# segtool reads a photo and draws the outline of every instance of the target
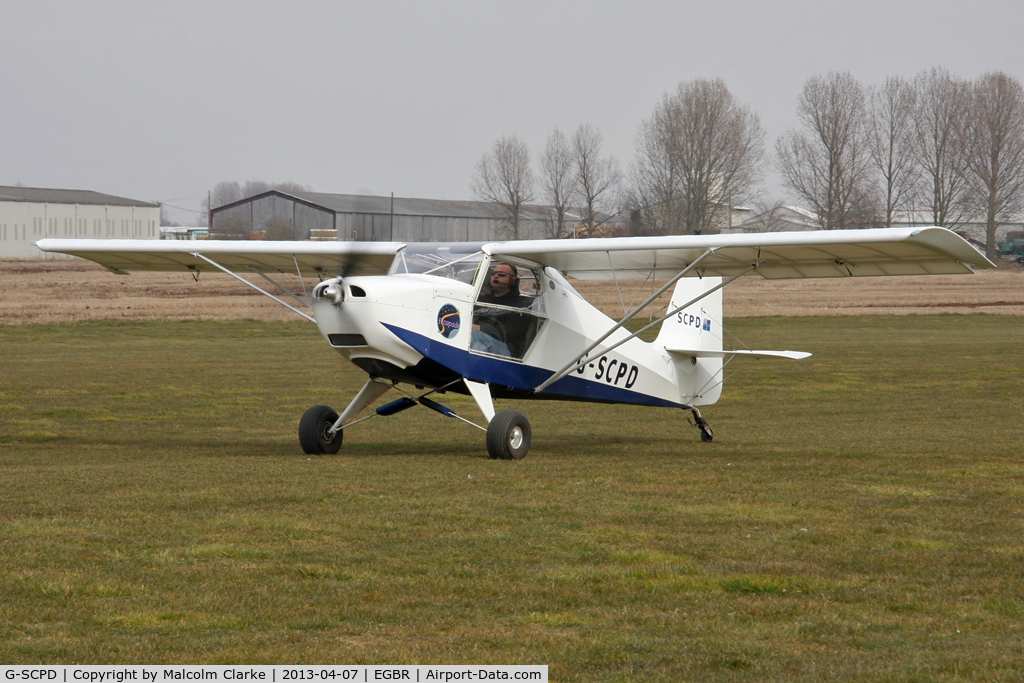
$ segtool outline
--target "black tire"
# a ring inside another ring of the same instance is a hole
[[[532,434],[530,423],[524,414],[512,409],[506,409],[497,413],[488,425],[486,442],[488,451],[492,459],[520,459],[526,456],[531,444]]]
[[[302,416],[299,427],[299,442],[305,454],[312,455],[335,454],[340,450],[343,439],[343,431],[339,430],[332,435],[328,432],[338,418],[338,413],[328,406],[320,405],[309,408]]]
[[[696,413],[695,414],[696,426],[699,428],[701,441],[706,443],[713,441],[713,432],[706,419]]]
[[[713,441],[713,432],[708,423],[702,418],[698,420],[698,425],[700,432],[701,441],[706,443]]]

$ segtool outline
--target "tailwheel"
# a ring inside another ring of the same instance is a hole
[[[700,435],[701,441],[706,443],[713,441],[713,431],[707,421],[700,413],[698,409],[691,407],[685,408],[692,413],[694,420],[691,424],[695,424],[700,431]]]
[[[703,420],[703,424],[699,424],[701,440],[703,442],[711,442],[713,438],[713,432],[708,424]]]
[[[304,453],[311,455],[336,454],[340,449],[343,439],[343,433],[341,429],[332,433],[331,429],[338,418],[338,413],[328,406],[320,405],[309,408],[302,416],[299,426],[299,440]]]
[[[497,413],[489,422],[486,439],[488,451],[492,459],[520,459],[526,456],[531,444],[532,433],[529,421],[521,412],[511,409],[506,409]]]

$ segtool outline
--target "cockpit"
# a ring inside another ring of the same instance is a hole
[[[474,286],[474,294],[470,347],[471,352],[521,360],[533,343],[546,319],[546,309],[544,301],[543,271],[540,267],[521,260],[511,262],[490,258],[481,249],[484,243],[409,243],[396,256],[388,274],[419,274],[451,279]]]

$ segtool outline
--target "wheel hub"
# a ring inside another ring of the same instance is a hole
[[[509,440],[510,446],[514,449],[518,449],[522,446],[524,437],[522,427],[516,426],[511,430]]]
[[[322,437],[325,443],[331,443],[336,435],[336,432],[332,432],[333,423],[329,422],[325,422],[322,427]]]

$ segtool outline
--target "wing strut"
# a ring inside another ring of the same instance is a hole
[[[618,282],[614,265],[612,261],[611,253],[610,251],[606,251],[611,269],[611,272],[613,277],[624,315],[628,314],[627,313],[622,294],[621,289]]]
[[[207,262],[243,283],[268,297],[310,321],[316,323],[315,319],[284,301],[243,278],[212,260],[201,254],[193,252],[192,255]]]
[[[307,300],[301,299],[295,294],[290,291],[265,274],[257,270],[253,267],[249,266],[250,270],[275,286],[282,292],[308,308],[312,308]],[[306,291],[305,285],[300,276],[300,281],[302,284],[304,295]]]
[[[631,319],[693,269],[702,261],[714,253],[715,248],[710,248],[672,278],[661,288],[638,306],[570,362],[557,371],[553,376],[533,390],[539,392],[567,374],[585,357],[594,349]]]

